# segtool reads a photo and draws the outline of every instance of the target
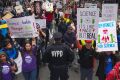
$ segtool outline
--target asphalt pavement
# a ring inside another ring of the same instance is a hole
[[[69,71],[69,80],[80,80],[80,73],[79,66],[74,66],[70,68]],[[41,66],[40,69],[39,80],[50,80],[50,73],[48,68],[47,65],[45,66]],[[23,76],[24,75],[20,74],[18,76],[17,74],[17,79],[15,80],[24,80]],[[92,80],[98,80],[94,75],[94,79]]]

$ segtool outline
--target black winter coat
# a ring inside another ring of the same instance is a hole
[[[106,76],[105,74],[105,70],[106,64],[105,59],[107,55],[104,53],[98,53],[97,57],[99,61],[98,70],[97,68],[96,76],[102,77],[104,80]],[[113,54],[109,55],[112,57],[113,67],[115,65],[116,61],[116,56]]]

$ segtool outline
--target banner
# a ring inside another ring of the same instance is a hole
[[[102,18],[103,20],[101,21],[117,21],[117,17],[118,9],[118,4],[103,4],[102,7]]]
[[[77,34],[78,40],[96,40],[97,38],[97,34],[98,28],[97,25],[98,27],[99,17],[99,9],[95,8],[97,9],[91,8],[78,8],[77,11]]]
[[[46,28],[46,19],[37,19],[35,20],[36,22],[36,28]]]
[[[117,51],[118,49],[117,39],[116,26],[116,22],[114,21],[110,21],[106,22],[103,22],[99,23],[98,34],[98,38],[96,42],[97,48],[97,50],[98,52],[103,51]]]
[[[36,27],[35,18],[32,16],[26,16],[28,17],[15,18],[9,19],[8,22],[7,21],[9,27],[8,27],[12,35],[11,37],[14,38],[28,38],[37,37],[38,36]]]

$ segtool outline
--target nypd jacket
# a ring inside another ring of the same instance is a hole
[[[72,62],[74,58],[74,55],[71,49],[66,45],[62,43],[58,43],[54,44],[48,47],[46,51],[45,52],[45,53],[43,57],[43,62],[48,63],[52,65],[57,65],[55,66],[62,65],[66,65]]]

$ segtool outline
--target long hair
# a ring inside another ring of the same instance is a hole
[[[28,52],[29,52],[30,55],[32,55],[32,43],[30,41],[26,41],[24,44],[23,49],[23,53]],[[25,44],[30,44],[31,46],[31,47],[30,51],[27,51],[25,46],[27,45]]]

